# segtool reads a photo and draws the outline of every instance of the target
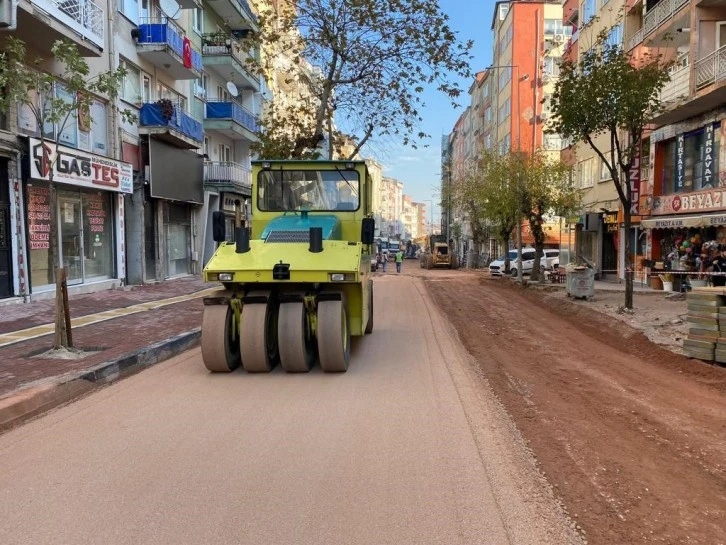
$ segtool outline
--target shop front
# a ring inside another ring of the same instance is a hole
[[[204,201],[203,184],[203,156],[193,151],[181,149],[152,137],[148,141],[149,146],[150,198],[145,207],[157,211],[150,220],[159,228],[155,234],[152,230],[147,230],[146,239],[155,239],[159,242],[155,252],[160,259],[159,269],[165,279],[201,272],[194,269],[199,260],[198,240],[203,238],[204,233],[199,231],[205,224],[199,219]],[[157,222],[156,218],[160,218],[162,222]]]
[[[56,157],[55,145],[47,146],[44,154],[39,140],[30,137],[29,169],[24,188],[25,216],[27,228],[28,267],[31,293],[35,295],[54,290],[55,266],[66,267],[69,287],[97,285],[102,288],[121,283],[124,279],[123,214],[123,194],[132,192],[132,168],[129,164],[93,154],[60,146]],[[51,257],[51,224],[54,220],[57,227],[57,260]],[[55,210],[51,209],[49,161],[52,166],[57,199]]]

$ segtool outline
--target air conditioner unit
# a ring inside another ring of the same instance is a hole
[[[11,31],[17,29],[17,0],[0,0],[0,30],[7,31]]]
[[[564,42],[565,38],[566,37],[562,34],[555,34],[553,38],[553,41],[556,43],[560,43]]]

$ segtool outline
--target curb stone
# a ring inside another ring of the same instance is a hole
[[[0,434],[63,404],[70,402],[102,386],[132,375],[184,352],[198,345],[201,337],[201,327],[191,330],[87,369],[82,370],[28,384],[16,391],[0,399]]]

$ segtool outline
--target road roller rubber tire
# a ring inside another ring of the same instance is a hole
[[[309,371],[314,361],[314,348],[304,303],[299,302],[281,304],[279,308],[278,325],[278,342],[281,365],[286,372],[293,373],[303,373]]]
[[[277,362],[279,358],[277,339],[277,309],[274,301],[270,299],[265,303],[252,303],[244,304],[241,315],[240,334],[240,350],[243,369],[251,373],[261,373],[270,372]]]
[[[350,332],[347,313],[347,306],[344,300],[331,300],[318,302],[318,317],[317,344],[321,369],[326,373],[347,371],[350,358]]]
[[[226,305],[204,306],[201,339],[201,353],[206,368],[212,372],[230,372],[239,367],[240,363],[239,333],[232,338],[232,327],[234,320],[234,312],[230,306]]]

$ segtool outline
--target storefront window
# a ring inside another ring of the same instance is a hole
[[[84,276],[86,280],[93,279],[106,279],[113,277],[113,264],[114,248],[112,195],[105,192],[88,192],[82,191],[82,198],[84,251]]]
[[[691,192],[714,188],[718,186],[720,137],[720,125],[716,124],[691,133],[680,135],[664,144],[664,162],[662,170],[662,194],[666,195],[681,192]]]
[[[166,261],[165,265],[167,277],[171,277],[190,273],[191,243],[191,227],[189,207],[185,205],[169,203],[167,205],[167,220],[165,225],[166,237]]]
[[[69,284],[113,278],[114,273],[114,254],[113,195],[106,192],[70,189],[66,186],[59,186],[56,219],[58,223],[58,258],[67,270]],[[49,186],[47,182],[31,181],[27,186],[27,210],[31,288],[36,289],[53,284],[55,263],[50,261],[50,229],[51,223]]]
[[[54,268],[50,261],[50,240],[51,212],[49,187],[47,182],[34,182],[27,184],[27,203],[28,241],[31,281],[33,287],[47,285],[54,282]]]

